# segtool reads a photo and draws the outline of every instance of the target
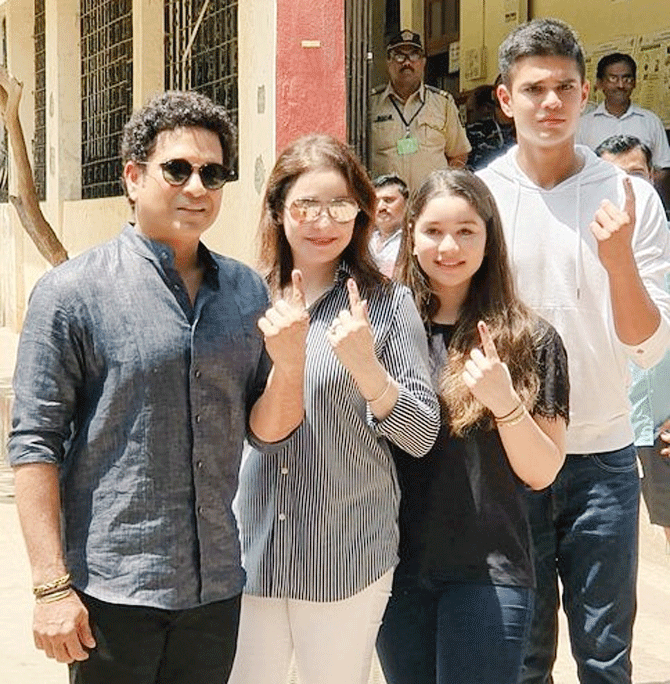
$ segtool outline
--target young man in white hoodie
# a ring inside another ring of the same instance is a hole
[[[517,28],[505,39],[498,52],[503,82],[497,92],[504,113],[514,118],[518,144],[479,173],[498,202],[518,288],[527,303],[557,328],[567,347],[571,386],[566,464],[552,487],[527,495],[534,535],[537,590],[534,617],[522,683],[549,683],[557,645],[558,575],[564,588],[563,601],[569,624],[572,647],[581,684],[631,684],[630,654],[635,605],[639,484],[627,394],[629,358],[642,367],[660,360],[670,340],[670,299],[664,290],[664,274],[670,267],[670,247],[662,204],[649,184],[627,176],[575,142],[575,134],[589,91],[581,48],[572,29],[560,21],[539,18]]]

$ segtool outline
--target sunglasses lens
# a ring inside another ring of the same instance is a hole
[[[297,199],[289,206],[289,213],[295,222],[304,223],[313,222],[317,220],[325,207],[330,218],[336,222],[341,223],[346,223],[354,219],[357,215],[359,211],[358,205],[352,200],[336,200],[324,205],[317,201],[306,199]]]
[[[221,164],[213,163],[203,165],[200,169],[200,175],[203,186],[208,189],[213,190],[220,189],[225,183],[227,179],[227,173],[225,167]]]
[[[346,223],[354,219],[357,215],[359,211],[358,205],[351,201],[345,200],[333,202],[327,207],[330,215],[335,222]]]
[[[163,162],[161,165],[163,176],[167,183],[177,186],[185,183],[188,179],[193,171],[193,167],[188,161],[181,159],[176,159]]]
[[[307,200],[296,200],[289,206],[289,213],[294,220],[298,222],[311,222],[316,220],[320,213],[320,205],[318,202],[314,202]]]

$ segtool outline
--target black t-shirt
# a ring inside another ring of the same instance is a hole
[[[452,436],[444,424],[432,449],[423,459],[409,456],[397,448],[393,449],[401,487],[400,522],[400,563],[397,573],[429,578],[434,581],[467,582],[530,587],[534,586],[534,578],[529,524],[524,499],[524,485],[514,473],[509,463],[497,430],[474,430],[463,438]],[[566,353],[558,333],[544,321],[539,321],[536,350],[541,385],[533,412],[540,415],[568,417],[568,382]],[[431,332],[430,346],[435,388],[443,365],[452,327],[433,324]]]

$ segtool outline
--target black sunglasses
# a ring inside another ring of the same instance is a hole
[[[188,181],[194,171],[198,173],[203,187],[209,190],[217,190],[222,188],[229,178],[228,170],[221,163],[208,163],[200,165],[194,165],[184,159],[174,159],[159,163],[161,168],[163,177],[166,182],[173,186],[182,186]],[[141,164],[145,165],[149,162],[140,162]]]

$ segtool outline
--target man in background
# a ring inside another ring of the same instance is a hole
[[[466,164],[471,147],[459,118],[453,98],[448,92],[426,85],[424,81],[426,58],[419,34],[404,29],[388,42],[386,63],[389,76],[389,83],[373,90],[370,103],[372,164],[372,175],[395,174],[404,179],[411,191],[417,188],[431,171],[451,166],[460,168]]]
[[[670,350],[658,364],[648,369],[641,369],[631,363],[632,382],[629,391],[632,408],[631,418],[635,435],[635,444],[643,469],[641,486],[651,523],[662,527],[670,546],[670,459],[660,452],[666,446],[660,435],[670,432]],[[613,136],[600,144],[595,151],[602,158],[622,168],[627,174],[640,177],[651,183],[653,170],[651,150],[635,136]],[[670,274],[666,274],[666,286],[670,287]]]
[[[666,208],[670,210],[670,145],[662,122],[655,113],[632,102],[631,95],[636,86],[637,64],[630,55],[622,53],[611,53],[601,58],[597,66],[595,87],[602,91],[605,99],[597,108],[582,115],[576,141],[594,149],[607,138],[616,135],[631,135],[636,137],[650,149],[656,170],[654,180]]]
[[[387,174],[374,179],[373,184],[376,189],[377,205],[374,229],[370,241],[370,250],[381,272],[388,277],[392,277],[400,246],[402,231],[402,221],[409,192],[407,186],[401,178],[393,174]]]
[[[514,124],[504,113],[501,109],[496,94],[497,87],[502,82],[499,75],[493,86],[487,85],[479,86],[472,91],[468,100],[469,121],[466,127],[466,133],[472,148],[468,160],[468,167],[474,171],[483,168],[516,143]]]

